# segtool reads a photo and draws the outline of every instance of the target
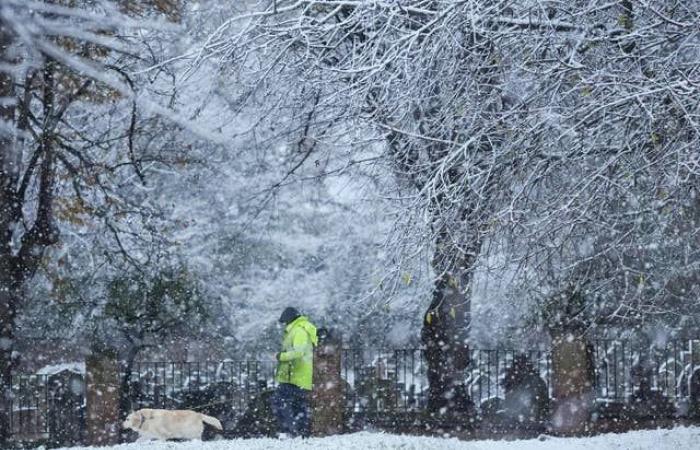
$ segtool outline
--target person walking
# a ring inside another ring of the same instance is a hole
[[[301,436],[307,438],[310,434],[310,393],[313,382],[313,349],[318,343],[316,327],[294,307],[286,307],[278,320],[285,325],[281,351],[275,355],[278,362],[275,379],[278,386],[272,398],[272,408],[276,416],[280,434],[292,437]]]

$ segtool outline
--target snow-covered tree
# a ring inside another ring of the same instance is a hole
[[[350,1],[277,1],[223,23],[204,43],[194,59],[195,66],[207,58],[222,60],[236,81],[252,80],[248,96],[269,98],[268,106],[316,118],[303,134],[337,139],[356,149],[362,140],[347,130],[363,130],[367,139],[384,139],[382,156],[392,162],[396,174],[413,189],[407,217],[413,217],[411,239],[431,249],[436,282],[434,300],[425,316],[424,334],[433,370],[442,374],[432,386],[436,405],[458,378],[460,353],[468,326],[470,290],[479,259],[486,261],[491,244],[503,238],[517,244],[520,262],[538,274],[555,274],[559,281],[545,291],[551,299],[563,292],[577,292],[577,280],[599,279],[582,268],[594,257],[584,249],[593,242],[604,248],[606,257],[637,229],[638,204],[624,203],[624,196],[642,196],[650,206],[659,186],[666,192],[689,193],[697,166],[697,72],[698,40],[695,3],[654,1],[637,4],[624,0],[600,5],[586,1],[563,3],[532,0],[510,1],[372,2]],[[611,218],[619,236],[608,235]]]
[[[161,145],[166,141],[152,127],[148,133],[142,131],[160,120],[153,112],[168,116],[165,109],[128,73],[137,65],[147,60],[136,55],[148,48],[146,35],[167,31],[166,22],[123,13],[118,2],[80,2],[4,0],[0,4],[0,99],[2,103],[0,141],[0,367],[3,385],[8,385],[11,370],[17,356],[14,350],[17,312],[21,308],[25,289],[40,267],[46,262],[47,250],[59,243],[65,223],[94,232],[96,224],[112,239],[111,249],[129,259],[128,241],[132,239],[153,240],[154,211],[120,189],[123,184],[145,183],[145,167],[161,160],[177,161],[178,151],[163,157]],[[0,433],[4,435],[7,408],[1,407]]]

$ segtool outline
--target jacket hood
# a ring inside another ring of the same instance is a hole
[[[317,328],[310,322],[306,316],[300,316],[294,320],[286,326],[286,332],[289,332],[292,328],[296,327],[300,327],[304,329],[308,334],[313,345],[316,346],[318,343]]]

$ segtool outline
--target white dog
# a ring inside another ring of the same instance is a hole
[[[129,414],[122,425],[139,433],[138,442],[155,439],[161,440],[174,439],[197,439],[201,440],[204,429],[204,422],[219,430],[223,430],[221,423],[218,419],[197,412],[185,410],[141,409]]]

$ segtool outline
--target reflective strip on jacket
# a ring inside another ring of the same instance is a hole
[[[316,331],[316,327],[304,316],[300,316],[286,326],[275,379],[279,383],[289,383],[306,390],[312,390],[313,366],[313,348],[318,342]]]

